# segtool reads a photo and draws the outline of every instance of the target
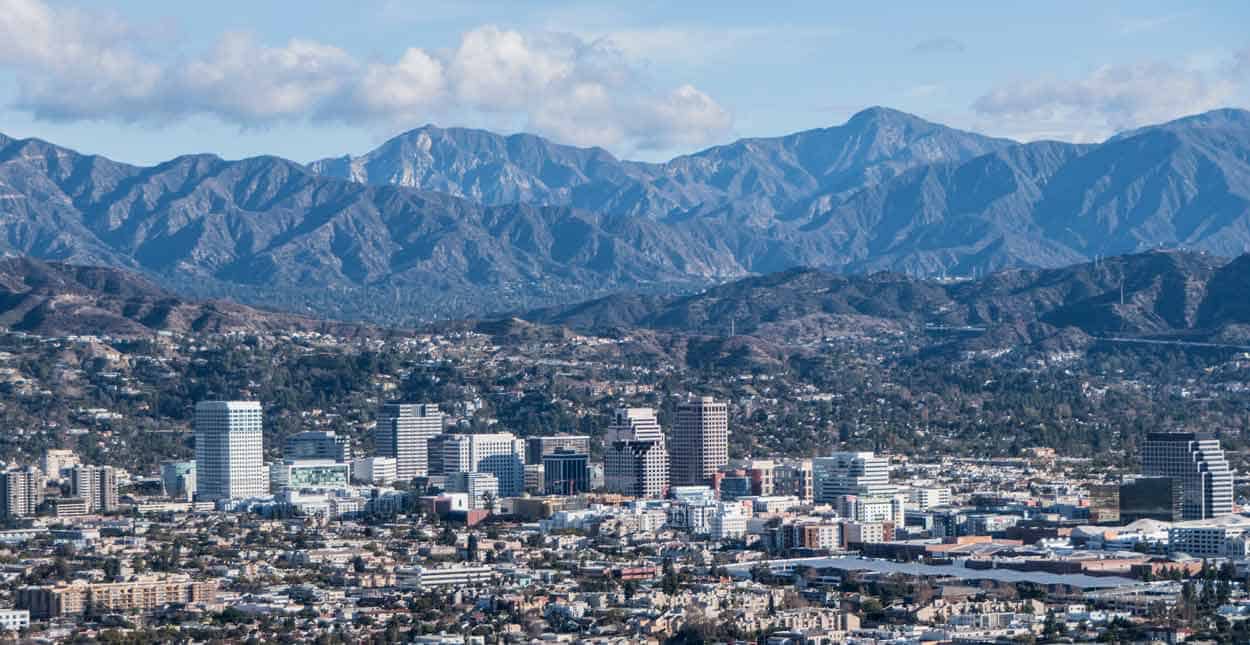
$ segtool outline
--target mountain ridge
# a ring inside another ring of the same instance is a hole
[[[782,136],[744,138],[657,163],[620,160],[601,148],[582,148],[560,145],[533,134],[500,135],[483,130],[426,126],[402,133],[360,157],[337,157],[309,163],[315,173],[371,184],[394,184],[452,194],[494,206],[516,201],[549,205],[566,205],[618,215],[646,216],[659,219],[715,213],[759,190],[787,201],[843,188],[854,178],[873,181],[895,174],[899,168],[942,158],[964,158],[1015,142],[948,128],[899,111],[877,106],[856,113],[842,125],[805,130]],[[766,208],[771,216],[783,215],[782,202],[753,200],[753,208]],[[763,223],[743,212],[730,213],[739,221]],[[482,179],[490,177],[496,190],[482,189]],[[898,158],[898,153],[917,154],[918,159]],[[493,155],[475,163],[483,150]],[[830,159],[821,155],[829,151],[842,153]],[[785,173],[788,183],[776,174]]]
[[[603,150],[564,147],[529,134],[506,138],[476,130],[480,149],[451,146],[430,159],[457,171],[439,176],[463,194],[460,178],[507,203],[492,205],[442,192],[381,183],[372,185],[317,174],[308,166],[269,155],[232,161],[208,154],[184,155],[151,167],[134,166],[31,139],[0,138],[0,254],[127,268],[181,292],[394,324],[576,302],[624,290],[666,294],[803,265],[856,274],[887,270],[913,275],[981,275],[1008,267],[1045,268],[1158,248],[1189,248],[1231,257],[1250,250],[1250,112],[1222,110],[1145,128],[1099,144],[1019,143],[963,132],[885,108],[871,108],[836,126],[771,138],[745,139],[659,164],[619,161]],[[524,166],[540,172],[550,183],[515,182]]]
[[[1250,253],[1231,260],[1196,252],[1153,251],[1053,269],[1015,269],[993,273],[979,280],[948,281],[919,279],[896,273],[846,275],[805,267],[731,282],[688,295],[665,297],[619,294],[574,305],[534,310],[520,316],[530,322],[596,332],[640,328],[663,332],[722,337],[734,334],[772,338],[776,329],[803,323],[809,333],[840,328],[846,318],[896,323],[916,333],[937,329],[974,331],[976,338],[960,347],[984,345],[1022,346],[1076,333],[1087,344],[1102,337],[1250,343],[1250,307],[1245,306],[1244,289],[1250,285]]]

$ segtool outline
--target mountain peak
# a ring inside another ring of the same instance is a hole
[[[1229,107],[1216,109],[1196,114],[1184,116],[1173,120],[1158,124],[1154,124],[1128,130],[1118,133],[1109,138],[1108,142],[1123,140],[1149,132],[1167,131],[1171,132],[1197,130],[1206,130],[1230,128],[1250,128],[1250,111],[1242,109]]]
[[[847,120],[843,127],[855,130],[886,127],[901,128],[908,128],[918,130],[943,129],[953,129],[940,124],[929,121],[919,116],[888,107],[878,106],[871,106],[856,113]]]
[[[854,114],[848,119],[847,124],[892,121],[922,122],[928,124],[929,122],[915,115],[892,108],[881,106],[871,106]]]
[[[1162,124],[1156,127],[1167,128],[1180,126],[1193,127],[1221,127],[1230,125],[1240,127],[1250,126],[1250,111],[1237,108],[1225,107],[1183,117]]]

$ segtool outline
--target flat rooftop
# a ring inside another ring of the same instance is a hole
[[[959,561],[949,565],[931,565],[915,563],[903,563],[858,557],[818,557],[766,561],[727,566],[728,571],[747,570],[761,563],[771,566],[790,566],[803,565],[815,568],[831,568],[846,571],[866,571],[885,574],[896,573],[926,577],[945,577],[968,581],[991,580],[1006,582],[1025,582],[1048,585],[1066,585],[1083,589],[1107,589],[1139,584],[1138,580],[1114,576],[1094,576],[1083,574],[1061,574],[1033,571],[1018,571],[1006,569],[968,569]]]

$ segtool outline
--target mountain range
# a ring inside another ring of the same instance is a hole
[[[425,127],[400,135],[364,156],[327,159],[304,165],[271,156],[228,161],[209,155],[188,155],[151,167],[132,166],[30,139],[0,138],[0,254],[136,270],[159,285],[192,296],[219,296],[330,317],[400,323],[571,303],[622,291],[670,295],[753,275],[811,266],[842,273],[888,271],[916,275],[981,275],[999,269],[1056,267],[1159,247],[1183,247],[1231,257],[1250,250],[1250,112],[1219,110],[1118,135],[1101,144],[1017,143],[953,129],[886,108],[870,108],[838,126],[773,138],[746,139],[657,164],[618,160],[606,151],[559,145],[532,135],[502,136],[477,130]]]
[[[960,347],[1008,347],[1059,340],[1076,349],[1098,339],[1200,342],[1250,346],[1250,253],[1231,260],[1200,252],[1153,251],[1054,269],[1004,270],[977,280],[926,280],[895,273],[847,275],[812,269],[797,269],[739,280],[683,296],[616,295],[574,305],[536,310],[523,316],[530,322],[588,331],[643,329],[715,337],[737,335],[798,342],[800,336],[819,337],[836,334],[850,322],[859,327],[874,327],[865,323],[891,323],[898,329],[941,336],[952,332],[966,341]]]

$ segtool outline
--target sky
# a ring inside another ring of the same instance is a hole
[[[393,135],[428,123],[540,134],[562,143],[603,147],[620,157],[658,161],[743,137],[770,136],[840,124],[862,108],[881,104],[956,127],[1023,140],[1099,141],[1115,132],[1220,107],[1250,107],[1250,3],[1113,2],[732,2],[461,1],[237,2],[0,0],[0,132],[15,138],[34,137],[129,163],[152,164],[183,154],[210,152],[232,159],[269,153],[298,161],[365,152]]]

